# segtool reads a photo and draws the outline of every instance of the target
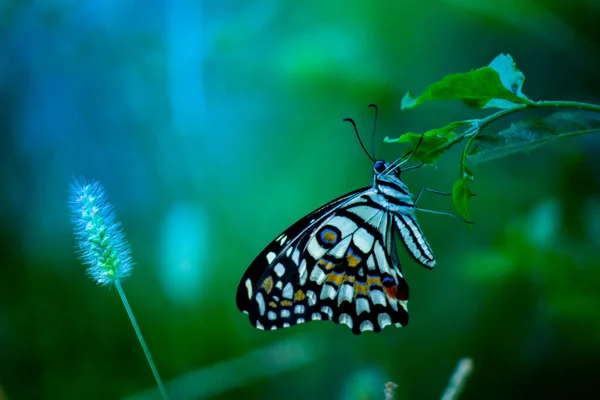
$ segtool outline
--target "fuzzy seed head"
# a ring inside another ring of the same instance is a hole
[[[81,179],[76,181],[71,185],[69,203],[79,255],[83,262],[88,267],[87,272],[98,284],[103,285],[113,284],[117,281],[130,275],[132,268],[131,253],[120,223],[116,222],[112,205],[106,199],[104,189],[97,180],[89,183]]]

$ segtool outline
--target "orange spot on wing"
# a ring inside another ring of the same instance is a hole
[[[367,284],[356,282],[354,286],[355,293],[355,297],[360,293],[364,294],[366,296],[370,295],[369,294]]]
[[[369,286],[369,287],[373,285],[382,286],[381,278],[377,277],[375,277],[367,276],[367,286]]]
[[[330,282],[335,284],[338,288],[340,286],[342,282],[345,275],[346,274],[343,274],[339,275],[333,272],[332,272],[327,276],[326,281],[326,282]]]
[[[330,270],[334,268],[335,266],[336,265],[332,263],[323,259],[321,259],[318,261],[318,265],[323,266],[326,270]]]
[[[272,301],[268,303],[270,307],[275,308],[277,307],[277,304],[273,301]]]
[[[261,286],[265,291],[268,295],[270,293],[273,287],[273,280],[270,276],[263,280]]]
[[[324,241],[329,242],[327,243],[332,243],[336,242],[337,238],[337,236],[334,232],[330,231],[326,231],[325,233],[324,231],[323,237]]]
[[[305,293],[302,290],[298,290],[295,294],[294,296],[294,300],[297,301],[303,301],[306,297]]]
[[[349,267],[355,267],[363,260],[360,257],[350,252],[348,252],[346,256],[347,262]]]
[[[389,287],[384,287],[384,289],[387,295],[392,298],[397,298],[397,287],[398,286],[394,285]]]
[[[288,300],[284,300],[280,302],[281,306],[286,307],[290,307],[294,304],[290,301]]]

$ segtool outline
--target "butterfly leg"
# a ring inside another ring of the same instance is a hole
[[[462,217],[458,215],[450,213],[432,210],[425,209],[417,207],[415,208],[420,211],[431,213],[448,216],[459,219],[469,224],[474,224],[474,222],[466,220]],[[427,188],[422,188],[419,192],[415,198],[414,203],[416,207],[416,205],[421,196],[425,191],[429,192],[443,196],[451,196],[453,193],[443,192]],[[471,194],[471,196],[475,196],[475,194]]]
[[[415,198],[414,203],[416,205],[421,196],[425,191],[429,192],[443,196],[451,196],[452,194],[453,193],[443,192],[427,188],[422,188],[419,192]]]
[[[426,209],[420,208],[417,207],[416,210],[429,213],[441,215],[445,215],[451,217],[459,219],[468,224],[474,225],[474,222],[470,221],[469,221],[458,215],[450,213],[439,211]]]
[[[443,192],[427,188],[422,188],[419,192],[415,198],[414,203],[416,205],[421,196],[425,191],[443,196],[450,196],[453,194],[448,192]],[[475,197],[476,195],[475,193],[471,193],[471,197]]]

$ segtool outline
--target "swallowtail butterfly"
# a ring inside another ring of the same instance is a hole
[[[298,221],[282,233],[261,252],[245,272],[237,289],[236,301],[239,309],[248,315],[252,325],[262,330],[275,330],[314,320],[327,320],[346,325],[357,335],[367,331],[379,332],[388,325],[403,326],[408,323],[407,303],[409,291],[397,253],[396,238],[400,239],[410,254],[417,262],[432,270],[437,261],[415,218],[416,203],[422,191],[415,199],[401,178],[401,162],[374,161],[372,184],[344,195],[324,205]]]

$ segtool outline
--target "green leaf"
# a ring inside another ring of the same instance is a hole
[[[523,99],[530,100],[522,92],[522,88],[525,78],[524,74],[516,67],[516,64],[513,59],[509,54],[499,54],[488,66],[498,72],[502,85],[510,92]],[[499,99],[492,99],[486,104],[484,108],[509,108],[515,105],[515,103],[510,101]]]
[[[488,131],[482,132],[474,139],[473,144],[466,152],[468,160],[473,163],[479,163],[499,158],[519,152],[528,152],[541,145],[550,141],[596,132],[600,132],[600,118],[585,114],[568,112],[556,112],[544,118],[528,118],[512,123],[509,128],[498,132]]]
[[[473,108],[507,108],[519,104],[529,104],[533,103],[521,91],[525,76],[516,67],[511,56],[501,54],[492,61],[489,66],[480,68],[470,72],[447,75],[440,81],[428,86],[425,92],[418,97],[409,92],[403,98],[401,104],[402,110],[415,108],[424,102],[434,100],[461,100]]]
[[[473,120],[467,120],[463,121],[455,121],[441,128],[433,129],[421,134],[412,132],[408,132],[395,139],[385,138],[383,142],[390,143],[413,143],[416,147],[422,135],[423,138],[416,152],[412,157],[412,160],[423,162],[427,164],[434,164],[440,158],[442,154],[454,144],[460,142],[454,140],[457,136],[456,129],[463,126],[472,124]]]
[[[465,176],[454,183],[452,191],[452,197],[454,205],[460,216],[462,216],[465,220],[469,221],[468,203],[472,196],[472,193],[468,185],[472,180],[472,176]]]

